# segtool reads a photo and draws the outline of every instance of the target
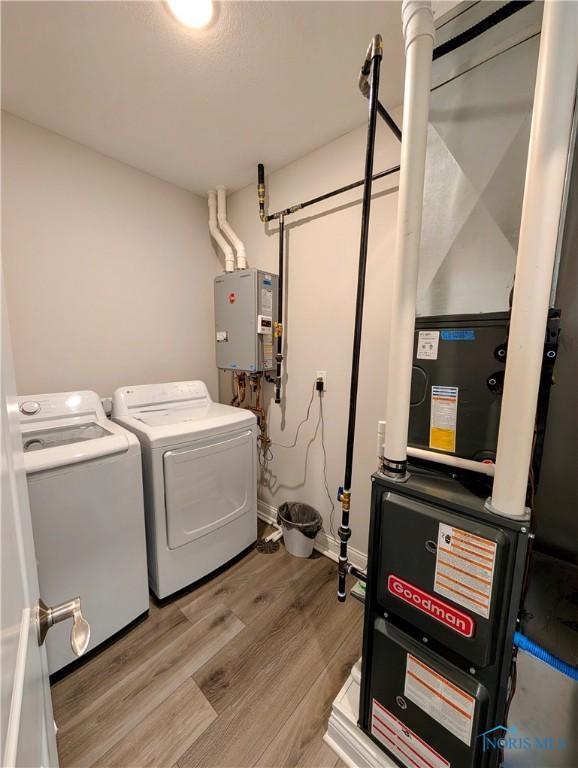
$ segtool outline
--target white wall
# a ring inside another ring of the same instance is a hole
[[[361,192],[360,188],[290,217],[287,222],[287,311],[285,317],[286,351],[286,397],[281,407],[274,404],[270,386],[267,390],[272,440],[291,444],[299,421],[304,418],[317,369],[328,371],[328,388],[324,400],[329,489],[333,498],[343,478],[360,231]],[[394,243],[398,174],[376,183],[372,207],[354,470],[352,489],[352,547],[366,553],[370,500],[370,475],[376,468],[376,422],[384,415],[390,280],[388,271]],[[269,211],[275,211],[363,177],[366,131],[364,127],[349,133],[268,177]],[[300,500],[312,504],[324,515],[325,527],[329,530],[330,503],[325,492],[322,473],[323,460],[319,434],[306,455],[306,449],[315,432],[319,403],[314,402],[311,421],[302,428],[297,448],[289,450],[272,446],[275,458],[269,465],[273,489],[261,485],[262,500],[276,507],[285,500]],[[258,216],[255,184],[231,196],[228,205],[229,219],[246,244],[249,264],[277,272],[278,239],[276,226],[267,233]],[[399,144],[385,128],[379,127],[375,172],[399,162]],[[228,397],[228,374],[222,374],[221,389],[223,401]],[[340,505],[335,502],[335,531],[340,521]]]
[[[21,394],[90,388],[105,396],[121,385],[196,378],[203,379],[216,396],[217,382],[214,357],[212,280],[221,269],[208,236],[206,200],[4,112],[2,126],[2,248],[18,388]]]

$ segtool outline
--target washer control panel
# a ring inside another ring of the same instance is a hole
[[[42,421],[74,417],[91,414],[98,418],[105,418],[99,395],[95,392],[87,391],[77,391],[75,392],[67,392],[24,396],[18,399],[20,413],[27,422],[34,421]]]

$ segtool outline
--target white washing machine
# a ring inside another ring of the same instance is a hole
[[[137,434],[142,448],[150,587],[158,597],[162,599],[200,579],[231,559],[253,543],[257,535],[257,425],[255,415],[247,410],[213,402],[204,383],[199,381],[125,387],[117,390],[113,398],[113,419]]]
[[[148,611],[147,563],[140,446],[134,435],[106,418],[99,396],[94,392],[78,392],[36,395],[19,398],[24,451],[41,597],[48,606],[53,606],[80,595],[82,611],[91,628],[89,651]],[[46,637],[49,672],[54,673],[75,659],[70,643],[71,622],[54,625]]]

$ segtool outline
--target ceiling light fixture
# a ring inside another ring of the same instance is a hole
[[[189,28],[201,29],[207,26],[213,18],[213,4],[212,0],[167,0],[167,4],[173,16],[184,25]]]

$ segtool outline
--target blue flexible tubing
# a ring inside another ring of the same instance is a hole
[[[514,637],[514,644],[519,648],[529,653],[550,666],[574,680],[578,681],[578,668],[567,663],[556,657],[536,644],[520,632],[515,632]]]

